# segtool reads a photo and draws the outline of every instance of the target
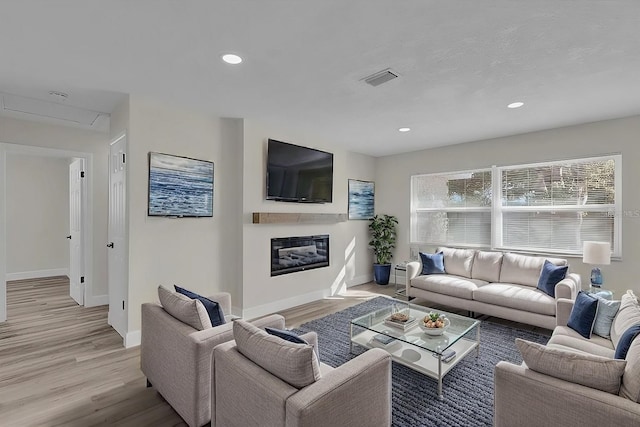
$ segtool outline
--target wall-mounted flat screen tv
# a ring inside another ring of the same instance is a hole
[[[268,143],[267,166],[267,199],[279,201],[317,203],[325,203],[332,202],[333,176],[333,154],[326,152],[270,139]]]
[[[213,162],[159,153],[149,152],[149,173],[148,216],[185,217],[213,217],[213,190],[214,168]]]

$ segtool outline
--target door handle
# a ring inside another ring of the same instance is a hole
[[[111,243],[107,244],[107,247],[112,248],[114,248],[114,244],[113,242],[109,242]]]
[[[70,239],[73,237],[70,235],[65,238]]]

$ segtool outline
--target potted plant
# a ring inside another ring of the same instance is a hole
[[[398,223],[397,217],[390,215],[376,215],[370,220],[369,227],[371,234],[371,238],[369,245],[374,251],[375,258],[374,269],[374,279],[376,283],[383,285],[388,284],[390,275],[391,267],[392,251],[395,247],[396,237],[396,226]]]

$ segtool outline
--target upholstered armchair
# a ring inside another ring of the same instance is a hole
[[[335,369],[317,360],[317,336],[314,331],[300,336],[308,343],[292,343],[268,334],[243,321],[235,321],[234,326],[235,340],[218,346],[213,350],[211,392],[212,426],[223,427],[281,426],[292,427],[354,426],[387,427],[391,424],[391,359],[388,353],[380,349],[371,349]]]
[[[228,321],[222,325],[199,330],[179,320],[165,311],[162,305],[155,303],[142,303],[141,348],[141,370],[147,378],[147,386],[153,386],[183,419],[191,427],[197,427],[207,424],[211,419],[210,402],[211,376],[211,355],[215,346],[233,339],[233,322],[228,315],[231,313],[231,296],[227,293],[217,293],[207,298],[219,303]],[[280,328],[284,327],[284,318],[278,314],[253,321],[256,326]]]

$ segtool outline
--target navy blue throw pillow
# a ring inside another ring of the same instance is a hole
[[[443,252],[440,252],[432,254],[424,253],[420,252],[419,254],[422,262],[422,275],[437,274],[441,274],[445,273],[444,264],[444,257]]]
[[[225,324],[225,320],[223,311],[218,303],[200,295],[180,287],[176,285],[174,285],[176,292],[184,295],[192,299],[197,299],[201,301],[205,308],[209,316],[212,326],[217,326]]]
[[[545,260],[538,283],[537,288],[548,295],[555,298],[555,285],[559,282],[564,279],[569,266],[557,266],[547,260]]]
[[[634,340],[640,333],[640,324],[629,327],[624,333],[623,333],[617,345],[614,358],[623,360],[625,359],[629,349]]]
[[[579,334],[585,338],[590,339],[596,319],[598,304],[598,300],[596,297],[582,291],[580,291],[577,296],[567,324],[567,326],[579,333]]]
[[[265,330],[268,334],[272,335],[277,336],[287,341],[295,343],[304,344],[308,344],[308,342],[301,338],[296,334],[290,331],[266,327]]]

